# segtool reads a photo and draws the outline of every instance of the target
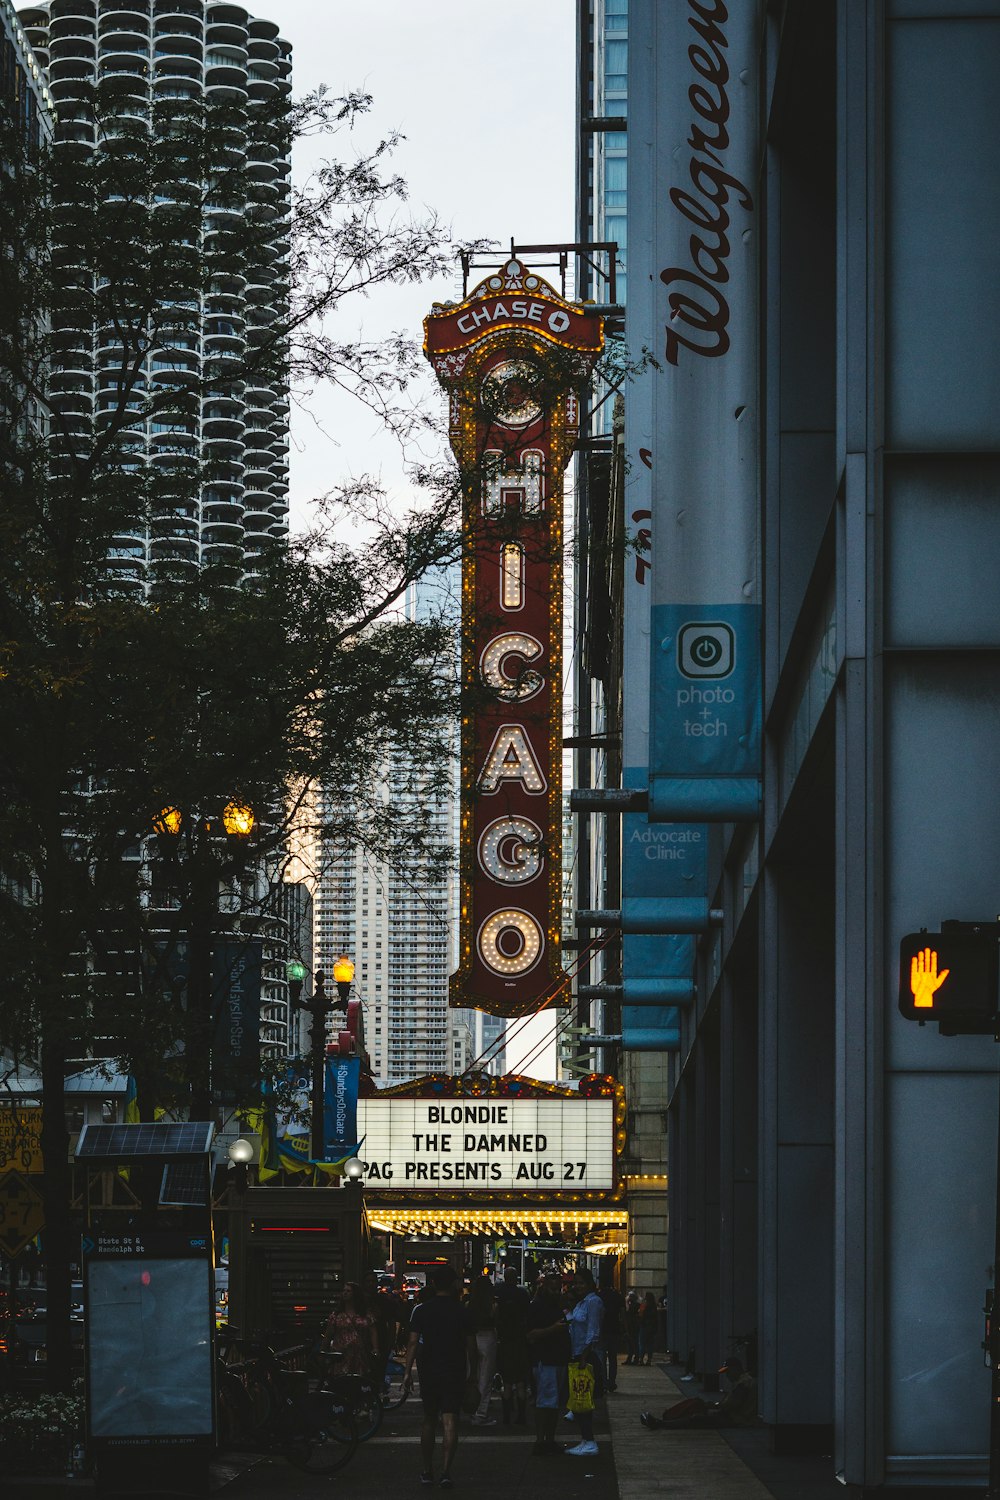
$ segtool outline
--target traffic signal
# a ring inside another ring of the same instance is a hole
[[[998,932],[995,924],[970,924],[954,929],[905,935],[900,944],[899,1009],[905,1018],[923,1022],[929,1020],[936,1022],[942,1035],[996,1034],[998,1014]]]

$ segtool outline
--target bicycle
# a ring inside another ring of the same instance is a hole
[[[311,1389],[304,1367],[294,1372],[284,1367],[281,1360],[301,1359],[308,1351],[304,1344],[277,1352],[262,1342],[245,1340],[230,1330],[219,1340],[223,1346],[217,1361],[217,1388],[220,1447],[244,1448],[254,1452],[278,1452],[301,1471],[321,1477],[331,1475],[350,1463],[361,1441],[352,1404],[334,1391]],[[238,1351],[243,1358],[231,1358]]]
[[[385,1411],[395,1410],[407,1400],[409,1392],[402,1385],[404,1368],[403,1363],[395,1355],[391,1355],[387,1361],[381,1393],[381,1403]]]
[[[320,1391],[331,1394],[350,1411],[357,1423],[359,1441],[364,1442],[374,1436],[381,1426],[384,1414],[383,1395],[376,1377],[352,1373],[339,1373],[334,1369],[323,1377],[319,1387]],[[338,1358],[334,1353],[320,1355],[324,1362]]]

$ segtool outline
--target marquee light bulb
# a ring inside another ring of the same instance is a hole
[[[496,691],[503,702],[525,701],[537,695],[545,685],[545,678],[540,672],[524,667],[514,679],[505,668],[509,658],[520,657],[526,662],[536,661],[543,653],[543,646],[534,636],[518,632],[508,632],[492,638],[482,653],[480,661],[482,678],[485,684]]]
[[[524,974],[536,964],[544,945],[544,936],[537,920],[526,911],[511,908],[497,911],[482,924],[479,936],[479,951],[484,963],[496,973],[509,976]]]
[[[484,831],[479,842],[479,857],[482,868],[494,879],[503,884],[523,884],[535,878],[542,867],[542,830],[534,821],[522,817],[506,816],[495,820]]]

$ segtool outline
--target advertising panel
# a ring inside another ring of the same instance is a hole
[[[581,387],[604,342],[601,317],[562,299],[546,281],[512,258],[457,306],[436,304],[425,322],[425,351],[449,397],[449,434],[463,485],[462,679],[460,882],[460,961],[451,981],[450,1004],[507,1016],[531,1013],[543,1002],[562,998],[567,985],[561,961],[563,473],[578,437]]]
[[[460,1189],[467,1192],[550,1189],[562,1191],[608,1190],[614,1187],[615,1137],[615,1101],[612,1097],[593,1099],[433,1099],[400,1097],[361,1099],[357,1109],[368,1186],[390,1189]]]
[[[630,180],[629,205],[649,200],[652,220],[649,238],[631,248],[630,288],[647,283],[654,289],[652,352],[661,365],[655,376],[651,458],[656,476],[651,520],[657,559],[652,571],[650,813],[652,821],[697,823],[755,819],[759,813],[761,717],[757,496],[758,365],[757,80],[759,6],[749,2],[711,8],[696,0],[667,5],[636,0],[637,31],[651,41],[633,60],[629,98],[646,119],[637,136],[653,143],[643,182]]]
[[[213,1371],[212,1332],[214,1317],[211,1256],[206,1238],[155,1233],[84,1236],[83,1253],[87,1309],[87,1393],[90,1436],[112,1446],[211,1444],[213,1431]]]
[[[656,101],[656,77],[642,66],[643,52],[635,48],[629,81],[631,127],[629,141],[629,282],[625,331],[630,356],[641,373],[624,387],[626,441],[625,514],[629,543],[624,579],[623,720],[623,786],[646,791],[649,783],[650,745],[650,638],[653,579],[657,563],[657,538],[653,529],[654,491],[669,467],[665,453],[655,451],[655,381],[662,376],[647,361],[649,336],[657,314],[658,292],[651,279],[656,195],[652,188],[655,156],[653,138]],[[622,822],[622,895],[625,903],[634,898],[686,897],[705,891],[707,832],[697,825],[652,825],[644,813],[626,813]],[[640,982],[655,993],[655,979],[693,977],[695,943],[691,935],[623,935],[622,940],[622,975],[627,993]],[[625,1050],[674,1050],[679,1044],[679,1013],[675,1005],[648,1003],[632,1006],[625,1001],[620,1015]]]

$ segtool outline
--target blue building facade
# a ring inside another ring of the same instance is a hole
[[[623,782],[638,793],[626,817],[603,815],[622,837],[623,1001],[631,979],[678,1005],[662,1040],[669,1150],[669,1342],[704,1373],[717,1369],[735,1331],[753,1333],[762,1413],[780,1450],[814,1446],[859,1495],[915,1486],[983,1483],[991,1391],[981,1345],[994,1238],[998,1056],[992,1037],[944,1037],[899,1015],[897,949],[904,933],[998,913],[997,674],[1000,663],[1000,350],[996,337],[1000,6],[988,0],[832,0],[764,5],[756,0],[632,0],[628,8],[627,346],[637,371],[626,388],[621,444]],[[631,548],[645,526],[651,546],[640,585]],[[629,884],[632,844],[643,852],[643,892]]]

